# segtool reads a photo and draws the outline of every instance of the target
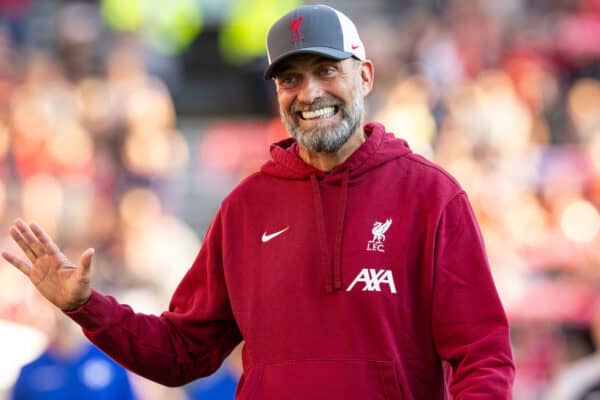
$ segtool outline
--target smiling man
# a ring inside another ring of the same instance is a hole
[[[326,171],[340,164],[365,141],[362,131],[362,123],[364,119],[364,97],[372,90],[373,76],[373,64],[367,60],[361,62],[353,58],[338,61],[334,59],[309,54],[293,55],[274,72],[281,118],[287,130],[297,141],[300,146],[300,157],[306,162],[322,170]]]
[[[213,372],[242,339],[244,370],[237,392],[237,399],[294,400],[435,399],[510,399],[514,372],[506,319],[491,276],[481,235],[466,195],[457,182],[440,167],[411,152],[406,142],[385,131],[381,123],[364,123],[364,99],[373,88],[374,70],[352,21],[335,9],[320,5],[297,8],[272,25],[267,42],[270,63],[264,77],[275,81],[281,118],[293,138],[271,145],[271,160],[232,191],[223,202],[208,231],[198,256],[175,292],[168,310],[159,316],[142,315],[91,288],[92,249],[85,251],[78,265],[72,264],[39,226],[18,220],[9,232],[26,255],[26,259],[4,252],[3,256],[29,277],[42,294],[79,324],[88,338],[130,370],[166,385],[180,385]]]

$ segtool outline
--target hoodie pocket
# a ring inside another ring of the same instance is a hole
[[[278,400],[282,399],[291,400],[330,400],[334,399],[355,400],[403,400],[402,392],[398,383],[392,362],[380,361],[350,360],[306,360],[264,364],[253,368],[251,373],[247,375],[243,387],[238,394],[238,400]]]

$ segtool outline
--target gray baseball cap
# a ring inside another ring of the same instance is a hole
[[[366,58],[365,48],[359,36],[355,25],[346,15],[331,7],[324,5],[306,5],[297,8],[286,14],[273,24],[268,33],[267,40],[268,66],[265,72],[265,79],[271,79],[278,64],[289,56],[308,53],[321,55],[337,60],[341,60],[352,57],[362,60]]]

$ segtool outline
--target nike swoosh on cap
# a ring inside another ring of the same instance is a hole
[[[265,243],[269,241],[283,233],[289,229],[289,226],[279,231],[269,234],[268,235],[265,231],[263,234],[261,239],[263,243]]]

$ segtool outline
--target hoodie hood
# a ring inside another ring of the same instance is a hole
[[[392,160],[402,157],[411,151],[406,141],[396,138],[393,134],[385,132],[384,126],[378,123],[369,123],[363,128],[367,139],[362,145],[341,164],[328,172],[322,171],[304,162],[299,156],[296,141],[292,138],[281,141],[272,145],[270,149],[271,159],[261,168],[261,172],[277,178],[295,180],[306,180],[310,182],[310,189],[313,202],[315,227],[319,242],[322,268],[325,275],[326,291],[330,293],[337,290],[342,290],[344,286],[342,279],[342,241],[345,222],[348,188],[354,179]],[[327,185],[334,189],[336,198],[334,202],[329,202],[336,205],[335,210],[329,209],[323,198],[323,185]]]
[[[294,138],[289,138],[271,145],[270,150],[271,160],[264,164],[261,169],[262,173],[276,177],[290,179],[308,179],[313,175],[321,179],[333,178],[341,175],[345,171],[349,171],[349,179],[357,177],[377,167],[382,164],[405,155],[411,151],[406,141],[397,138],[391,133],[386,132],[383,124],[372,122],[364,125],[364,130],[367,140],[344,162],[329,172],[323,172],[306,163],[297,155],[297,151],[293,150],[298,146]]]

